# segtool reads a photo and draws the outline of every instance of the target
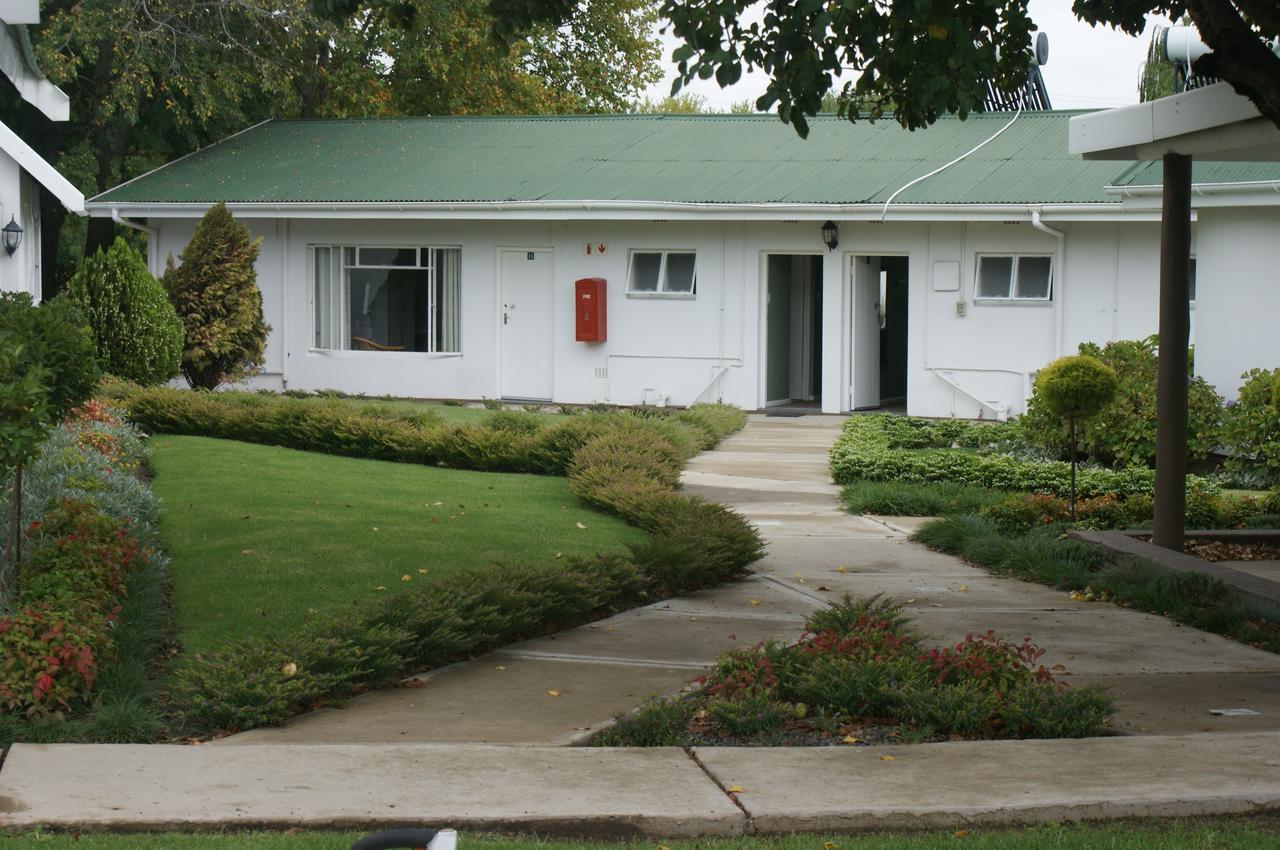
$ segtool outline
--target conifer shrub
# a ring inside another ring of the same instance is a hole
[[[163,280],[168,297],[184,327],[184,345],[180,371],[192,388],[213,389],[224,383],[235,383],[256,374],[265,361],[265,344],[270,329],[263,317],[262,296],[256,282],[255,262],[261,246],[244,225],[236,221],[222,202],[210,208],[201,220],[187,246],[182,250],[176,267],[171,256]]]
[[[99,364],[105,373],[143,385],[162,383],[177,375],[181,366],[184,335],[182,326],[159,281],[150,274],[142,257],[120,237],[110,247],[82,260],[68,283],[64,297],[77,305],[87,320],[93,338]]]

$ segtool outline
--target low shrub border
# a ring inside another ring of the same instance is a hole
[[[723,405],[700,405],[689,409],[579,414],[553,424],[527,412],[496,412],[479,425],[445,425],[427,411],[408,412],[376,403],[352,404],[245,393],[206,393],[118,387],[114,390],[137,423],[153,431],[228,438],[360,457],[485,470],[568,475],[571,491],[587,502],[651,533],[647,541],[631,545],[629,554],[572,559],[549,566],[507,565],[422,582],[367,611],[340,617],[317,617],[293,637],[260,636],[229,643],[221,650],[187,659],[175,668],[169,692],[185,734],[208,735],[282,723],[294,714],[395,682],[407,674],[474,655],[495,646],[577,625],[650,599],[689,591],[739,577],[764,551],[757,532],[736,512],[677,492],[679,473],[686,459],[745,425],[745,414]]]
[[[1009,532],[987,516],[959,515],[929,522],[912,535],[912,539],[933,549],[953,554],[994,573],[1039,582],[1071,593],[1074,598],[1110,602],[1168,617],[1177,622],[1222,635],[1265,650],[1280,652],[1280,617],[1276,610],[1253,603],[1220,581],[1202,573],[1166,571],[1145,564],[1118,565],[1100,547],[1064,538],[1062,525],[1043,526],[1020,534]]]
[[[128,742],[153,740],[163,724],[156,706],[155,665],[168,639],[165,559],[154,548],[155,500],[136,475],[145,458],[139,435],[111,411],[91,401],[79,409],[45,441],[24,477],[24,524],[29,550],[20,567],[9,613],[0,617],[0,748],[18,739],[33,742],[103,741]]]
[[[1007,427],[970,423],[954,426],[887,415],[850,416],[830,453],[832,475],[838,484],[850,484],[860,480],[920,483],[951,482],[1007,491],[1022,491],[1066,497],[1070,490],[1071,465],[1060,461],[1032,461],[1006,455],[957,450],[978,445],[984,434],[982,429],[990,429],[991,442],[999,440]],[[1078,471],[1077,484],[1078,495],[1086,498],[1112,494],[1120,497],[1151,493],[1155,474],[1147,468],[1131,467],[1119,470],[1085,468]],[[1215,493],[1216,486],[1198,476],[1188,476],[1188,486]],[[905,443],[899,434],[909,429],[917,434],[915,441]],[[947,439],[948,429],[956,428],[955,439]]]
[[[694,693],[654,700],[620,719],[592,742],[597,746],[792,745],[863,745],[902,740],[1087,737],[1104,734],[1115,704],[1101,685],[1071,688],[1038,662],[1044,651],[1026,639],[1014,645],[989,632],[941,649],[926,647],[898,606],[879,598],[845,599],[808,617],[806,634],[794,645],[772,642],[722,655]]]

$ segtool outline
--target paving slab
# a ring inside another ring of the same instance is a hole
[[[496,743],[576,743],[598,731],[616,715],[655,695],[676,691],[702,673],[697,667],[648,664],[609,664],[504,655],[492,655],[437,670],[409,680],[413,686],[378,690],[356,697],[343,708],[328,708],[300,715],[282,727],[257,729],[220,739],[215,745],[277,744],[469,742]]]
[[[846,572],[932,574],[937,576],[976,577],[990,575],[952,556],[933,551],[898,536],[879,535],[869,531],[866,536],[845,538],[813,536],[805,537],[776,536],[769,534],[767,555],[756,566],[783,575],[812,570],[814,575],[844,567]]]
[[[839,487],[828,481],[806,479],[761,477],[757,475],[737,475],[712,468],[695,468],[691,465],[681,474],[681,483],[687,488],[693,486],[721,489],[743,495],[753,491],[777,498],[785,494],[785,498],[795,498],[795,494],[812,494],[824,496],[827,504],[839,494]],[[722,502],[731,507],[737,503],[731,498]]]
[[[513,654],[543,657],[556,656],[613,660],[686,663],[709,666],[718,655],[733,649],[752,646],[766,639],[796,640],[804,629],[798,622],[709,614],[698,615],[649,607],[626,612],[586,627],[546,637],[513,644],[498,651],[500,655]]]
[[[791,513],[773,513],[766,510],[758,510],[751,513],[750,520],[768,541],[784,537],[812,537],[884,539],[890,537],[901,537],[901,535],[880,524],[872,522],[861,517],[835,513],[814,513],[802,517]]]
[[[806,594],[798,593],[775,582],[757,576],[749,579],[654,604],[651,608],[696,616],[713,614],[801,621],[820,603]]]
[[[734,835],[744,832],[744,815],[684,752],[678,748],[618,749],[452,745],[264,745],[252,747],[137,745],[18,745],[13,747],[0,774],[0,828],[26,832],[41,826],[63,830],[183,830],[240,828],[370,828],[408,825],[446,827],[475,831],[530,831],[540,835],[632,837]]]
[[[924,609],[1020,610],[1031,611],[1076,610],[1088,612],[1095,603],[1073,601],[1068,593],[1040,585],[995,578],[982,573],[941,575],[935,572],[905,572],[899,573],[841,572],[829,567],[813,567],[800,564],[787,571],[779,569],[770,574],[773,578],[812,590],[823,588],[838,595],[846,593],[856,596],[882,595],[893,600],[913,615]]]
[[[696,748],[695,755],[722,786],[745,789],[736,795],[759,832],[888,830],[1034,823],[1091,819],[1241,814],[1280,809],[1280,734],[1163,736],[1047,741],[963,742],[908,746],[829,748]]]
[[[1145,673],[1280,673],[1280,657],[1213,634],[1178,625],[1162,617],[1095,602],[1087,608],[1068,611],[1016,611],[992,609],[945,609],[927,608],[916,612],[914,624],[927,638],[943,643],[952,643],[971,633],[982,633],[992,628],[998,635],[1017,642],[1028,636],[1047,651],[1041,662],[1049,665],[1062,664],[1073,674],[1105,675]]]
[[[1234,674],[1199,674],[1173,673],[1121,675],[1073,679],[1073,684],[1096,681],[1106,685],[1117,701],[1119,710],[1111,725],[1115,730],[1128,734],[1183,734],[1205,732],[1220,734],[1259,732],[1280,732],[1280,677],[1273,673]],[[1223,716],[1209,713],[1221,709],[1247,709],[1257,714]]]
[[[883,523],[893,529],[906,534],[910,534],[937,518],[931,517],[876,515],[865,515],[870,519]]]

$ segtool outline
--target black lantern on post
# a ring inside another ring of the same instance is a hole
[[[11,215],[11,221],[2,228],[0,230],[3,235],[3,245],[7,255],[12,256],[20,245],[22,237],[23,231],[22,227],[16,223],[16,219]]]
[[[829,220],[822,225],[821,230],[823,242],[828,247],[829,251],[833,251],[838,245],[838,225]]]

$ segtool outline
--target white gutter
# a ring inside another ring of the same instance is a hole
[[[147,252],[147,265],[153,276],[159,277],[159,272],[157,267],[156,256],[158,238],[156,229],[145,225],[130,221],[122,217],[117,209],[111,209],[111,220],[121,226],[142,232],[146,236]]]
[[[883,208],[881,204],[805,204],[676,202],[599,200],[559,201],[436,202],[226,202],[229,209],[240,217],[276,218],[427,219],[431,218],[488,219],[499,215],[516,218],[574,220],[586,214],[597,220],[680,218],[708,220],[787,219],[822,221],[833,217],[849,221],[879,221]],[[898,204],[894,220],[979,220],[1006,221],[1023,217],[1027,204]],[[1160,215],[1136,211],[1118,202],[1039,204],[1043,217],[1058,220],[1158,220]],[[115,209],[134,216],[185,218],[201,218],[213,203],[135,202],[88,201],[86,205],[91,215],[108,216]]]
[[[1193,183],[1192,188],[1193,195],[1205,196],[1247,194],[1265,194],[1269,192],[1280,195],[1280,180],[1221,183]],[[1162,185],[1121,186],[1109,185],[1103,188],[1107,194],[1125,197],[1145,197],[1160,196],[1162,192]]]
[[[1066,267],[1065,258],[1066,246],[1064,232],[1043,224],[1039,208],[1030,207],[1031,223],[1033,227],[1054,237],[1058,241],[1054,265],[1057,271],[1058,287],[1056,293],[1051,292],[1055,316],[1055,359],[1064,355],[1064,312]],[[1053,286],[1054,281],[1052,277],[1049,285]]]

